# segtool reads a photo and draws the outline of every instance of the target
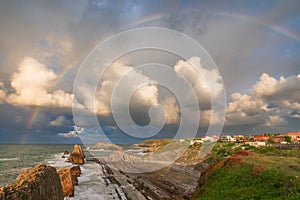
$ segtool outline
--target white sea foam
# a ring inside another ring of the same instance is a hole
[[[19,160],[20,158],[21,157],[17,157],[15,158],[0,158],[0,161],[10,161]]]
[[[71,163],[67,162],[66,161],[66,160],[68,156],[69,155],[65,155],[62,153],[58,154],[54,154],[53,156],[53,159],[49,160],[46,161],[48,165],[49,165],[58,169],[65,167],[71,167],[72,165]],[[65,156],[65,158],[62,157]]]
[[[81,171],[82,173],[80,177],[78,177],[79,185],[75,186],[75,190],[74,197],[70,197],[65,199],[76,200],[88,199],[95,200],[103,199],[105,200],[118,199],[118,194],[116,193],[116,189],[118,190],[123,199],[127,199],[126,198],[123,192],[120,190],[118,185],[112,184],[111,183],[107,186],[105,181],[104,178],[105,177],[102,171],[102,169],[100,165],[96,163],[88,163],[81,166]]]
[[[105,176],[102,171],[102,166],[96,163],[92,162],[87,162],[83,165],[80,165],[81,171],[82,174],[78,178],[78,183],[80,184],[74,187],[74,197],[66,197],[65,200],[81,200],[85,199],[92,200],[102,200],[100,199],[106,200],[119,199],[116,190],[116,188],[123,199],[127,199],[124,194],[118,185],[110,183],[108,187],[104,179]],[[72,167],[73,165],[65,160],[68,158],[62,158],[63,154],[55,154],[51,160],[46,161],[48,165],[52,166],[58,169],[65,167]]]

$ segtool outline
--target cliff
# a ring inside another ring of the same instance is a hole
[[[122,150],[122,147],[117,145],[105,142],[100,142],[95,145],[91,147],[90,148],[90,149],[95,150],[101,149],[106,150]]]
[[[16,182],[0,188],[0,199],[15,199],[19,200],[24,199],[35,200],[39,199],[56,200],[64,200],[62,188],[59,176],[55,168],[48,166],[44,164],[40,164],[31,169],[28,169],[24,171],[17,177]]]
[[[173,141],[170,139],[156,139],[154,140],[146,140],[139,144],[135,144],[135,146],[141,147],[145,147],[144,152],[145,153],[153,152],[158,150],[162,148],[171,142]]]
[[[300,199],[300,180],[298,179],[300,166],[299,162],[300,158],[293,155],[283,156],[278,156],[263,154],[257,154],[250,151],[237,151],[237,152],[220,161],[209,166],[200,176],[198,188],[195,193],[193,199],[221,199],[225,200],[236,199]]]

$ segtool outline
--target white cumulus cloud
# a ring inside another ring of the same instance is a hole
[[[277,79],[264,72],[260,77],[258,82],[254,84],[250,93],[248,94],[235,93],[231,95],[232,101],[228,104],[227,113],[227,125],[242,125],[249,124],[247,125],[259,124],[271,127],[283,127],[288,125],[287,118],[291,117],[298,118],[300,111],[300,76],[281,77]]]
[[[72,138],[79,137],[78,133],[79,134],[82,133],[84,130],[84,128],[75,126],[73,126],[73,130],[70,131],[66,133],[58,133],[58,136],[66,138],[74,137]]]
[[[209,107],[211,102],[211,98],[218,98],[222,91],[224,90],[222,82],[222,78],[220,74],[214,69],[210,69],[204,68],[201,64],[201,59],[198,57],[192,57],[186,61],[182,60],[178,61],[174,68],[175,71],[180,74],[192,85],[193,89],[197,96],[199,103],[200,107],[204,107],[205,108]],[[193,94],[186,94],[191,96]],[[191,92],[193,91],[188,91]]]
[[[49,125],[52,126],[60,126],[69,124],[71,123],[68,119],[67,120],[65,116],[62,115],[58,117],[54,120],[49,122]]]
[[[25,57],[19,65],[18,71],[13,74],[11,80],[11,86],[16,91],[8,96],[8,102],[15,105],[24,106],[31,106],[50,107],[71,108],[73,103],[74,95],[70,93],[67,93],[60,89],[52,91],[55,81],[58,77],[53,70],[49,69],[48,67],[31,57]]]
[[[93,91],[91,86],[87,85],[80,85],[80,95],[82,95],[84,100],[84,104],[85,108],[93,113],[101,115],[109,115],[111,112],[111,104],[112,94],[116,86],[119,88],[120,93],[117,94],[118,98],[115,99],[116,105],[120,107],[120,109],[128,109],[128,102],[124,102],[124,99],[128,92],[132,90],[143,83],[146,83],[150,81],[148,77],[140,73],[131,66],[127,66],[119,62],[115,62],[109,67],[103,75],[95,95],[95,104],[93,105],[94,96]],[[142,87],[136,90],[134,95],[136,100],[141,104],[147,106],[157,105],[158,90],[156,86],[152,84],[147,84]],[[121,78],[123,79],[122,83],[118,82]],[[128,72],[131,75],[127,75]]]

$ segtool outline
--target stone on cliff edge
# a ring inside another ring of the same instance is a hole
[[[62,187],[64,197],[73,197],[74,195],[74,186],[73,184],[71,172],[70,168],[61,168],[63,169],[59,169],[58,172],[60,180]]]
[[[64,197],[73,197],[74,195],[74,185],[78,185],[78,181],[77,177],[80,176],[81,172],[80,166],[75,166],[71,168],[64,168],[60,169],[57,171],[59,175],[62,187]]]
[[[74,166],[71,168],[71,172],[73,185],[78,185],[78,178],[76,177],[79,177],[81,173],[81,171],[80,166]]]
[[[44,164],[40,164],[31,169],[28,169],[24,171],[17,177],[16,182],[8,185],[4,187],[0,188],[1,194],[2,192],[3,199],[25,199],[34,200],[38,199],[57,200],[62,200],[64,199],[61,185],[60,180],[55,168],[48,166]]]
[[[73,150],[70,155],[68,159],[68,162],[71,162],[75,164],[84,164],[84,160],[85,156],[80,145],[75,144]]]

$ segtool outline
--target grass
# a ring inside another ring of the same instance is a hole
[[[300,157],[298,157],[299,151],[290,155],[285,153],[283,157],[281,150],[273,152],[274,149],[260,149],[260,153],[256,153],[249,156],[235,159],[231,159],[235,157],[234,156],[224,160],[219,163],[206,174],[206,180],[202,179],[202,186],[196,193],[195,199],[245,199],[300,199]],[[220,151],[220,146],[213,150],[217,156]],[[223,155],[228,152],[222,150],[221,154]],[[271,151],[273,154],[264,154]],[[224,147],[223,144],[221,149]]]

